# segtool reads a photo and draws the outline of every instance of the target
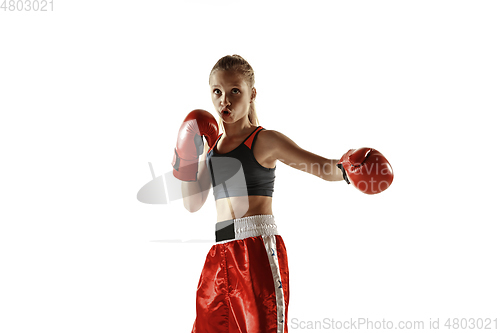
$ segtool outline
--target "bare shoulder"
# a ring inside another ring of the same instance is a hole
[[[289,140],[285,135],[278,131],[274,130],[267,130],[263,129],[259,135],[267,142],[272,143],[272,142],[277,143],[287,139]]]
[[[275,165],[276,160],[286,160],[287,156],[300,149],[292,140],[282,133],[278,131],[274,130],[262,130],[259,136],[260,140],[257,140],[255,155],[259,155],[260,159],[265,163],[269,165]]]
[[[285,146],[290,145],[294,145],[294,142],[288,137],[282,133],[278,131],[274,130],[262,130],[260,135],[263,140],[264,141],[265,141],[269,148],[273,148],[278,149],[282,148]]]

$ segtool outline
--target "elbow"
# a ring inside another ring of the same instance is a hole
[[[183,203],[186,210],[191,213],[197,212],[204,205],[206,197],[205,197],[201,195],[194,195],[196,196],[191,196],[183,198]]]
[[[191,202],[188,202],[184,201],[184,206],[187,211],[191,213],[197,212],[201,207],[201,205],[196,205]]]
[[[194,213],[200,209],[198,208],[199,209],[193,208],[189,207],[191,208],[186,207],[186,209],[189,211],[187,212]]]

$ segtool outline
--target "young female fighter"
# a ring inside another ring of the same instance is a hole
[[[287,315],[289,294],[287,257],[284,243],[277,230],[272,210],[272,201],[276,164],[278,160],[288,165],[329,181],[351,180],[346,173],[356,179],[356,175],[350,171],[351,156],[361,155],[356,159],[365,159],[367,152],[350,151],[343,156],[342,161],[324,158],[301,148],[285,135],[276,131],[264,129],[258,125],[254,103],[257,92],[254,86],[254,73],[252,68],[242,57],[235,55],[221,58],[212,69],[209,79],[213,104],[222,124],[223,132],[219,136],[217,122],[207,111],[197,110],[190,113],[180,129],[174,161],[174,175],[183,181],[182,186],[185,207],[192,212],[199,210],[207,199],[209,187],[213,187],[217,213],[216,243],[209,252],[200,278],[197,293],[197,315],[192,332],[204,333],[227,332],[287,332]],[[207,138],[200,162],[198,158],[202,150],[201,135]]]

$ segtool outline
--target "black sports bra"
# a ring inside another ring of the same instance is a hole
[[[256,139],[259,133],[263,128],[259,126],[235,149],[225,154],[220,154],[215,151],[218,142],[223,134],[220,135],[216,142],[210,149],[207,154],[206,162],[211,176],[215,199],[239,196],[254,195],[267,196],[272,197],[274,189],[275,171],[276,167],[272,168],[266,168],[259,164],[255,158],[253,152],[253,148]]]

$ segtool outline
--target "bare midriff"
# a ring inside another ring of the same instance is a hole
[[[246,217],[256,215],[272,215],[272,197],[266,196],[244,196],[240,197],[223,198],[216,200],[217,222],[225,221],[230,219]]]

